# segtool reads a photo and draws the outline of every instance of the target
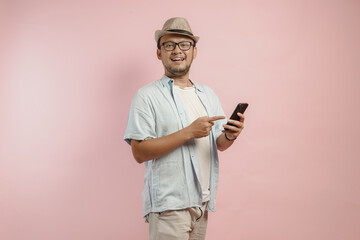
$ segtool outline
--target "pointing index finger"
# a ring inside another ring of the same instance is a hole
[[[221,119],[225,119],[225,117],[223,116],[211,116],[213,117],[209,117],[208,120],[209,122],[216,121]]]

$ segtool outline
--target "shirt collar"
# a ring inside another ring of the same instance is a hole
[[[170,87],[173,85],[174,81],[173,79],[168,77],[169,76],[164,75],[163,76],[160,80],[163,86],[165,87],[169,87],[171,89]],[[197,90],[201,92],[205,92],[204,91],[203,87],[199,84],[191,80],[190,80],[194,85],[196,89]]]

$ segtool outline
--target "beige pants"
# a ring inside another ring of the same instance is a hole
[[[202,207],[196,207],[180,210],[173,210],[167,211],[160,213],[151,213],[146,217],[149,222],[149,239],[152,240],[204,240],[205,238],[208,219],[208,211],[204,209],[206,208],[206,203],[203,203]]]

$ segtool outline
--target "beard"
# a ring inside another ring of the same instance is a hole
[[[186,75],[189,71],[194,58],[192,55],[190,63],[184,67],[174,66],[176,67],[171,66],[170,64],[166,66],[164,64],[164,66],[167,71],[168,72],[174,76],[176,76],[178,77]],[[187,57],[183,60],[185,61]]]
[[[165,67],[168,72],[175,76],[182,76],[187,74],[190,68],[191,64],[189,65],[188,65],[183,68],[172,68],[171,66],[167,66]]]

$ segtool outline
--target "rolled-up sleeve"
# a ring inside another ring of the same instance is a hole
[[[134,97],[132,101],[128,117],[128,121],[125,133],[124,140],[129,144],[131,143],[131,139],[138,140],[142,140],[152,138],[156,138],[156,132],[154,114],[151,104],[150,100],[145,97],[147,96],[142,95],[139,90]]]

